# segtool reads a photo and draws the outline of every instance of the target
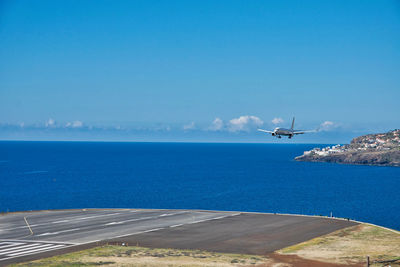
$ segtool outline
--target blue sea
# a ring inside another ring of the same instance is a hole
[[[297,162],[292,158],[314,147],[323,145],[303,144],[229,144],[207,143],[145,143],[115,142],[33,142],[1,141],[0,146],[0,212],[10,211],[77,208],[153,208],[226,210],[317,215],[328,215],[332,212],[334,216],[349,218],[372,223],[400,230],[400,168],[333,164],[325,163]]]

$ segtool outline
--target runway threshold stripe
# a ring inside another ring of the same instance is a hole
[[[9,255],[11,253],[19,252],[28,250],[29,251],[33,249],[37,249],[46,247],[50,247],[53,245],[49,244],[35,244],[28,247],[22,248],[23,247],[15,249],[5,252],[1,252],[0,255]]]
[[[13,240],[9,239],[11,240],[7,240],[7,242],[24,242],[24,244],[42,243],[45,244],[56,244],[71,245],[75,245],[77,244],[65,242],[53,241],[36,240]],[[2,239],[2,241],[4,240],[6,239]]]
[[[6,256],[12,256],[10,257],[19,256],[24,254],[26,255],[39,252],[39,251],[42,252],[49,250],[57,249],[63,247],[65,247],[65,245],[57,245],[55,246],[42,248],[31,250],[26,251],[17,253],[9,254]]]
[[[0,243],[0,250],[1,249],[8,247],[11,247],[25,244],[27,243],[20,243],[6,242],[2,242],[4,243]],[[2,244],[10,244],[8,245],[1,245]]]
[[[34,244],[29,244],[21,246],[18,246],[10,247],[6,249],[1,249],[0,251],[0,255],[4,254],[5,253],[9,253],[9,251],[11,251],[21,248],[36,246],[38,244],[36,243]]]
[[[6,245],[11,244],[14,242],[0,242],[0,247]]]

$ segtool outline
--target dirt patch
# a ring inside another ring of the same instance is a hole
[[[273,253],[268,255],[269,258],[275,262],[282,264],[278,266],[280,266],[284,267],[288,266],[303,267],[353,267],[362,267],[366,265],[358,264],[345,264],[329,263],[315,260],[305,259],[300,257],[296,255],[285,255],[277,253]]]

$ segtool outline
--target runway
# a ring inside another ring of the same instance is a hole
[[[302,216],[246,213],[236,212],[181,210],[110,209],[85,209],[79,210],[45,211],[12,213],[0,217],[0,265],[34,259],[67,252],[95,244],[101,241],[134,244],[142,246],[195,249],[202,249],[211,251],[240,253],[263,254],[325,234],[357,223],[347,221],[325,218]]]

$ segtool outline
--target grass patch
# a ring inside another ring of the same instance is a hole
[[[359,225],[345,228],[324,236],[318,237],[311,240],[282,249],[278,253],[285,254],[297,255],[304,258],[328,262],[333,262],[345,264],[364,263],[368,255],[374,264],[371,266],[383,266],[377,261],[384,261],[397,259],[400,255],[400,234],[392,231],[375,226],[366,224]]]
[[[206,266],[215,266],[220,267],[254,265],[268,262],[268,258],[259,256],[249,255],[218,253],[195,250],[160,249],[138,247],[112,246],[108,245],[53,257],[30,262],[13,265],[11,266],[49,266],[53,267],[60,266],[121,266],[156,267],[154,266],[166,267],[191,266],[189,267]]]

